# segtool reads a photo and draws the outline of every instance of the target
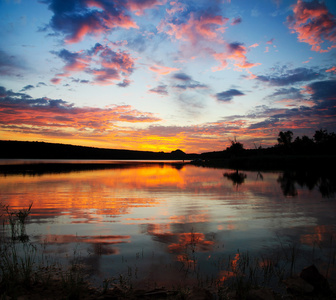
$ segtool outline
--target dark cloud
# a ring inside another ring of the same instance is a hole
[[[172,76],[173,79],[183,82],[183,84],[178,84],[174,85],[174,88],[176,88],[180,90],[185,90],[204,89],[208,89],[208,86],[204,84],[199,83],[199,82],[192,79],[192,77],[184,73],[177,73]]]
[[[174,87],[181,90],[194,89],[207,89],[208,87],[207,85],[199,83],[200,82],[194,81],[187,84],[183,85],[175,85]]]
[[[149,92],[153,93],[157,93],[157,94],[165,96],[168,95],[167,86],[168,85],[160,85],[154,88],[149,90]]]
[[[284,98],[289,99],[289,98],[293,100],[299,99],[303,99],[303,96],[301,92],[301,89],[292,87],[288,88],[282,88],[276,89],[276,91],[272,94],[267,97],[269,99],[280,98]]]
[[[256,77],[256,80],[267,83],[274,86],[284,86],[302,82],[315,80],[323,77],[325,76],[315,70],[307,68],[295,68],[297,69],[293,69],[287,70],[282,74],[268,75],[260,75]]]
[[[36,86],[37,87],[43,86],[47,86],[48,85],[43,82],[39,82]]]
[[[224,91],[220,93],[217,93],[215,96],[218,101],[224,102],[228,102],[232,100],[234,96],[241,96],[245,95],[245,94],[238,90],[234,89],[229,89],[231,90]]]
[[[320,81],[314,82],[308,85],[307,87],[308,91],[312,94],[312,99],[316,101],[335,101],[336,99],[336,80],[328,80],[324,81]]]
[[[277,128],[278,127],[279,119],[278,117],[272,117],[257,123],[255,123],[249,126],[249,129],[273,128]]]
[[[20,92],[22,92],[30,90],[34,88],[36,88],[32,85],[27,85],[21,89]]]
[[[193,79],[190,76],[184,73],[175,73],[177,74],[173,74],[172,77],[174,79],[180,80],[183,81],[190,81]]]
[[[127,79],[125,79],[121,82],[116,84],[118,85],[116,86],[123,87],[128,87],[130,85],[131,81]]]
[[[240,17],[236,17],[236,19],[235,17],[231,23],[231,25],[236,25],[241,23],[242,22],[242,18]]]
[[[117,27],[130,28],[136,28],[137,26],[128,14],[125,1],[114,1],[98,0],[94,1],[76,0],[70,0],[66,1],[60,0],[45,0],[44,3],[48,4],[48,8],[53,12],[53,16],[48,25],[56,32],[64,34],[67,43],[75,43],[81,41],[87,34],[103,34]]]
[[[252,114],[248,117],[264,117],[266,120],[250,125],[249,129],[262,129],[274,127],[275,128],[288,128],[300,130],[307,130],[313,132],[321,127],[326,128],[331,131],[335,131],[336,127],[336,80],[326,80],[314,82],[304,87],[306,94],[306,100],[313,104],[312,106],[301,106],[289,109],[273,109],[266,107],[260,107],[260,110],[256,114]],[[297,93],[296,89],[290,88],[292,89],[282,89],[278,90],[278,95],[283,95],[287,93]]]

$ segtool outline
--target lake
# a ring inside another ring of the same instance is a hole
[[[336,234],[336,211],[335,178],[306,172],[270,172],[240,171],[201,167],[179,162],[161,162],[101,161],[95,162],[94,169],[76,170],[72,168],[48,172],[47,166],[38,171],[28,167],[21,173],[0,172],[0,202],[14,209],[26,208],[33,203],[26,230],[30,243],[35,244],[47,260],[66,264],[78,258],[97,285],[106,278],[122,276],[135,285],[149,286],[174,285],[180,282],[211,281],[222,283],[231,276],[235,264],[246,254],[263,258],[263,263],[280,253],[290,261],[289,254],[296,252],[293,273],[314,262],[323,275],[334,281],[336,272],[335,264]],[[33,164],[37,161],[6,161],[13,164]],[[61,163],[87,164],[93,161],[65,161]],[[2,234],[8,234],[8,229],[2,227]],[[281,264],[287,259],[281,257]]]

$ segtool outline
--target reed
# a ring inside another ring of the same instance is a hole
[[[174,299],[184,299],[189,297],[194,287],[210,290],[215,299],[228,299],[232,298],[245,299],[253,289],[270,287],[281,292],[285,290],[283,281],[286,277],[291,276],[297,271],[298,262],[302,257],[302,249],[296,244],[287,244],[281,243],[276,250],[269,251],[265,254],[253,255],[247,251],[237,250],[235,256],[225,256],[218,253],[206,261],[216,270],[213,274],[206,273],[207,266],[201,263],[202,250],[200,237],[192,230],[185,235],[186,241],[183,249],[179,249],[180,253],[175,253],[176,257],[182,253],[183,257],[182,267],[178,270],[187,279],[194,279],[194,286],[183,284],[176,287],[169,286],[175,290]],[[19,238],[24,234],[26,221],[31,211],[32,204],[25,210],[15,211],[4,205],[0,216],[7,218],[3,226],[8,226],[8,231],[12,234],[8,237],[2,236],[0,246],[0,293],[6,297],[16,298],[23,294],[25,290],[31,289],[38,284],[41,288],[48,290],[51,285],[57,285],[63,299],[80,299],[86,293],[91,293],[89,285],[89,275],[83,266],[80,252],[75,248],[73,254],[69,259],[68,265],[61,265],[56,262],[52,262],[43,256],[43,246],[34,245],[27,239]],[[96,295],[102,295],[116,293],[123,299],[134,296],[137,291],[134,287],[141,279],[146,270],[141,270],[137,264],[141,260],[154,258],[155,253],[145,253],[142,249],[134,254],[136,264],[132,265],[132,259],[122,257],[122,262],[125,266],[125,272],[104,279],[100,290],[95,290]],[[325,245],[329,250],[322,253],[327,254],[325,274],[327,279],[336,263],[336,249],[334,240],[331,236],[329,245]],[[317,247],[312,247],[312,252],[307,255],[313,262],[320,258],[319,251],[323,250],[322,244]],[[156,279],[152,278],[151,284],[157,290]],[[170,264],[162,267],[168,269],[179,265]],[[223,278],[218,278],[219,273],[226,274]]]

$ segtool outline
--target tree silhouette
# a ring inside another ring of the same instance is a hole
[[[287,132],[280,131],[278,137],[277,142],[278,140],[279,145],[281,145],[287,147],[291,144],[292,140],[293,132],[291,131],[285,131]]]
[[[226,151],[232,155],[238,155],[245,150],[244,149],[244,148],[242,143],[238,142],[237,141],[235,137],[234,140],[231,140],[231,146],[226,149]]]

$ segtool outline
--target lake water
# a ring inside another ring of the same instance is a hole
[[[30,243],[38,245],[50,260],[68,262],[77,257],[97,282],[106,278],[122,275],[136,283],[158,286],[176,284],[181,281],[210,280],[224,281],[231,272],[227,269],[245,253],[261,257],[270,256],[278,251],[286,255],[294,249],[296,254],[294,271],[299,272],[302,268],[314,262],[318,265],[323,276],[327,272],[330,280],[335,279],[335,266],[330,260],[335,259],[336,229],[336,203],[334,179],[295,172],[258,172],[208,168],[174,163],[119,162],[109,168],[101,169],[49,173],[45,170],[37,174],[33,172],[22,174],[0,174],[0,202],[14,209],[26,208],[33,202],[32,210],[26,228]]]

